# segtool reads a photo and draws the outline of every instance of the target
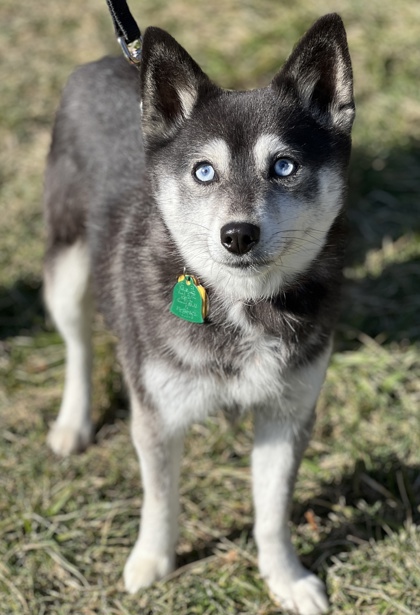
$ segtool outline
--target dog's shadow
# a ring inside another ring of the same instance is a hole
[[[420,466],[404,464],[394,453],[383,457],[378,456],[370,460],[368,468],[362,459],[357,460],[351,473],[346,474],[336,483],[324,483],[318,495],[309,500],[295,503],[292,519],[297,524],[305,522],[308,510],[313,511],[315,523],[319,522],[319,541],[315,543],[313,550],[302,558],[304,565],[317,570],[329,564],[332,556],[367,543],[372,539],[378,542],[387,537],[390,531],[397,532],[407,523],[420,523]]]
[[[392,149],[380,158],[374,158],[372,154],[356,147],[353,151],[350,177],[348,213],[350,235],[348,244],[346,264],[347,270],[344,288],[341,316],[338,328],[337,345],[338,350],[358,349],[358,331],[375,339],[378,335],[380,343],[408,341],[412,343],[420,340],[420,328],[418,324],[420,305],[419,293],[420,259],[415,235],[420,232],[419,198],[420,188],[420,141],[413,140],[404,147]]]
[[[4,286],[0,286],[0,340],[5,340],[20,335],[32,335],[44,329],[45,324],[45,312],[43,304],[41,282],[37,279],[22,279],[18,280],[8,287]]]
[[[306,526],[314,532],[313,549],[301,556],[302,563],[308,568],[318,572],[322,571],[331,564],[331,558],[339,553],[348,551],[371,540],[380,541],[387,537],[390,529],[395,533],[407,523],[420,523],[420,466],[404,464],[395,454],[384,457],[377,457],[372,460],[368,469],[362,459],[356,461],[353,471],[343,476],[340,481],[322,484],[319,493],[307,500],[298,500],[293,503],[292,522],[295,526]],[[177,566],[181,567],[211,556],[224,538],[233,543],[240,540],[242,544],[254,541],[252,525],[248,524],[234,527],[224,536],[205,542],[201,541],[194,545],[192,551],[177,556]]]

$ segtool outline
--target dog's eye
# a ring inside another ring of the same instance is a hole
[[[297,169],[297,164],[293,160],[286,158],[280,158],[275,161],[273,168],[273,172],[275,176],[282,178],[288,177],[295,173]]]
[[[216,173],[213,167],[208,163],[201,163],[195,168],[194,173],[196,179],[203,183],[211,182],[215,179]]]

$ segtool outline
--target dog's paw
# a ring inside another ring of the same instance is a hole
[[[125,565],[123,574],[125,587],[130,594],[136,593],[139,589],[148,587],[154,582],[163,578],[173,571],[174,567],[174,557],[165,555],[159,556],[146,553],[135,547],[134,548]]]
[[[65,457],[73,453],[79,453],[85,450],[92,440],[93,430],[91,423],[85,425],[81,428],[75,428],[72,426],[61,425],[54,423],[50,429],[47,439],[47,442],[49,446],[57,455]]]
[[[292,580],[288,582],[285,578],[278,577],[266,579],[273,599],[283,608],[296,615],[321,615],[328,612],[329,608],[329,604],[324,585],[316,576],[306,571],[304,576],[294,581]]]

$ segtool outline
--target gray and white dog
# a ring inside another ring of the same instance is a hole
[[[67,372],[60,413],[48,436],[49,445],[57,454],[66,455],[84,449],[91,439],[90,398],[91,347],[90,336],[93,298],[119,339],[119,354],[131,400],[133,441],[140,461],[144,490],[140,534],[123,570],[126,588],[131,594],[165,576],[173,569],[177,531],[179,470],[184,432],[189,425],[221,410],[232,417],[250,410],[254,415],[255,439],[252,460],[255,536],[259,552],[259,570],[280,605],[302,615],[322,614],[329,608],[323,584],[300,564],[290,540],[288,523],[292,492],[299,463],[311,433],[315,407],[330,356],[332,331],[338,310],[345,238],[343,207],[354,110],[351,64],[342,20],[335,13],[319,19],[305,35],[268,87],[247,92],[224,90],[215,85],[171,35],[157,28],[146,29],[141,72],[121,59],[106,58],[79,68],[68,81],[56,120],[46,176],[46,214],[49,237],[45,270],[45,302],[67,346]],[[178,308],[198,309],[205,321],[201,324],[184,319],[171,305],[173,288],[182,285]]]

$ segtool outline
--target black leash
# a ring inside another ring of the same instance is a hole
[[[128,7],[126,0],[106,0],[113,22],[116,36],[124,55],[129,62],[139,67],[141,61],[142,39],[140,30]]]

